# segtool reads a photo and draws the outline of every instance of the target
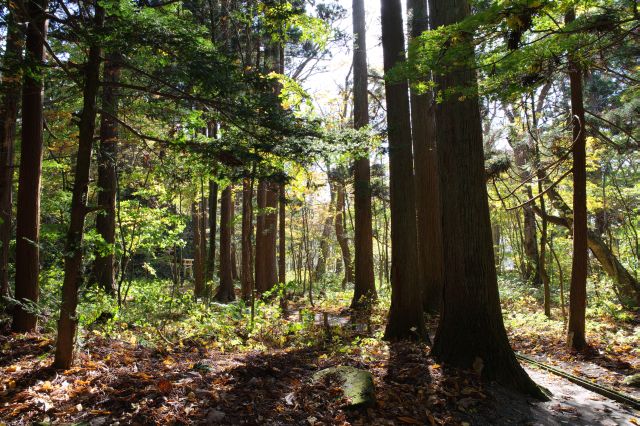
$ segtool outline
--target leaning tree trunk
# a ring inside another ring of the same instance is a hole
[[[368,156],[364,156],[354,161],[354,201],[355,221],[354,228],[355,272],[354,293],[351,306],[357,307],[377,298],[373,266],[373,240],[371,202],[370,164]],[[354,128],[359,129],[369,125],[368,96],[368,74],[366,50],[366,30],[364,0],[353,0],[353,18],[354,40],[353,69],[354,78],[353,87],[353,100]]]
[[[496,380],[509,387],[543,398],[543,394],[518,363],[508,341],[502,318],[494,258],[488,200],[485,179],[482,127],[478,97],[472,95],[471,90],[476,90],[476,74],[471,68],[459,67],[435,76],[438,89],[444,92],[464,88],[466,96],[461,98],[453,93],[436,106],[436,136],[438,152],[442,209],[443,243],[445,264],[443,302],[441,316],[432,352],[435,357],[449,365],[469,369],[473,368],[486,379]],[[469,16],[470,8],[467,0],[430,0],[430,13],[434,28],[459,22]],[[474,55],[471,41],[466,34],[458,48],[467,50],[458,54]]]
[[[233,221],[233,204],[232,185],[228,185],[222,192],[220,210],[221,208],[220,223],[220,285],[215,300],[221,303],[227,303],[235,300],[234,284],[232,273],[232,254],[231,245]]]
[[[27,17],[25,63],[27,67],[24,75],[22,97],[22,128],[16,223],[15,298],[20,304],[14,310],[12,327],[15,332],[24,332],[36,330],[37,317],[22,305],[38,301],[39,251],[40,207],[43,140],[43,83],[44,47],[47,29],[46,13],[48,2],[44,0],[29,0],[27,4]]]
[[[432,93],[420,94],[412,88],[410,97],[411,109],[416,195],[419,266],[419,275],[422,286],[423,307],[426,312],[439,312],[442,298],[443,265],[441,217],[435,133],[434,101]],[[410,26],[410,38],[417,38],[428,29],[427,0],[407,0],[407,9],[411,17]]]
[[[81,276],[83,253],[82,247],[85,218],[88,212],[87,201],[93,142],[97,109],[96,103],[99,86],[101,55],[101,50],[98,44],[91,44],[85,69],[83,96],[83,109],[80,115],[78,149],[71,205],[70,223],[66,238],[64,265],[64,278],[62,288],[62,301],[59,320],[54,364],[55,368],[68,369],[72,365],[74,357],[74,345],[78,320],[76,311],[78,302],[78,293]],[[104,20],[104,9],[96,4],[94,21],[96,28],[102,27]]]
[[[428,340],[423,315],[421,291],[418,275],[417,233],[411,133],[408,88],[407,81],[393,82],[386,80],[385,85],[389,148],[391,228],[391,284],[392,290],[390,311],[384,338],[391,340],[407,339]],[[400,0],[381,0],[382,40],[385,73],[388,72],[404,59],[404,35],[402,13]]]
[[[3,62],[3,78],[0,96],[0,157],[0,303],[3,296],[9,296],[9,248],[11,236],[11,226],[15,146],[16,121],[18,109],[18,102],[21,88],[20,79],[20,65],[22,61],[22,53],[23,35],[19,26],[20,20],[15,3],[9,2],[6,18],[7,23],[5,51]]]
[[[116,232],[116,206],[117,176],[116,172],[118,139],[118,100],[115,86],[119,82],[120,70],[118,55],[112,53],[108,55],[104,65],[104,82],[102,94],[102,107],[100,129],[100,142],[97,155],[98,165],[98,204],[101,208],[96,218],[96,230],[108,246],[108,250],[99,250],[96,254],[93,269],[93,279],[107,294],[114,295],[116,290],[115,263],[114,249]]]

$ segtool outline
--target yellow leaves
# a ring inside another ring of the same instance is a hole
[[[44,381],[40,387],[40,390],[46,392],[51,392],[53,389],[53,387],[50,381]]]
[[[21,367],[18,365],[11,365],[5,369],[5,372],[10,373],[16,372],[20,371]]]

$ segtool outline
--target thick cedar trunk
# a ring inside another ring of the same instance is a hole
[[[395,83],[385,80],[389,149],[391,229],[391,279],[392,295],[388,321],[384,337],[391,340],[406,339],[429,339],[424,324],[420,284],[418,278],[417,232],[412,150],[408,87],[406,81]],[[384,71],[388,72],[404,59],[404,37],[402,11],[400,0],[381,0],[382,40],[384,59]]]
[[[98,166],[98,205],[103,209],[97,213],[96,222],[96,230],[110,248],[108,253],[100,252],[96,253],[93,269],[93,277],[96,283],[109,295],[115,295],[115,261],[114,251],[116,224],[116,202],[117,180],[116,167],[118,139],[118,124],[116,120],[118,116],[118,100],[115,86],[108,83],[119,83],[120,68],[117,55],[109,54],[104,64],[104,74],[103,79],[105,83],[102,93],[102,108],[100,128],[100,143],[97,154]]]
[[[28,23],[26,34],[26,45],[25,62],[28,70],[24,74],[22,97],[22,129],[16,224],[15,298],[21,303],[38,302],[39,249],[40,208],[43,138],[43,78],[44,46],[47,28],[46,12],[47,0],[30,0],[27,4],[27,15],[24,20]],[[18,305],[14,311],[12,327],[14,331],[23,332],[36,330],[37,317]]]
[[[570,286],[569,317],[567,340],[568,344],[572,349],[581,350],[587,346],[585,335],[586,289],[588,262],[587,217],[586,170],[586,148],[585,115],[583,101],[582,76],[582,70],[578,62],[569,56],[569,76],[570,80],[573,146],[572,150],[573,162],[573,243],[572,266]],[[570,24],[575,18],[575,11],[568,12],[565,21]]]
[[[234,284],[232,273],[232,254],[231,245],[233,221],[233,199],[232,186],[228,185],[221,193],[220,212],[220,263],[219,267],[220,271],[220,285],[215,300],[221,303],[227,303],[235,300]]]
[[[475,87],[475,72],[468,68],[459,68],[436,76],[437,89],[445,92],[450,89],[464,87],[468,95],[462,99],[455,95],[446,97],[436,108],[436,135],[439,163],[444,253],[444,286],[441,316],[432,352],[436,358],[453,366],[477,370],[486,379],[498,381],[507,386],[542,398],[542,393],[518,363],[508,341],[502,318],[492,244],[492,238],[485,178],[482,127],[478,97],[470,95],[468,89]],[[434,28],[460,21],[471,13],[467,0],[430,0],[429,7]],[[467,55],[473,55],[473,48],[467,39]]]
[[[203,245],[205,245],[205,236],[202,232],[202,227],[203,217],[201,209],[202,202],[194,201],[191,208],[192,214],[193,242],[193,257],[194,297],[197,299],[205,296],[206,289],[205,280],[205,270],[204,266],[205,259],[203,256]]]
[[[433,96],[431,92],[424,94],[418,94],[412,88],[410,97],[411,109],[416,195],[419,267],[419,276],[422,287],[423,305],[424,310],[428,312],[439,312],[442,298],[443,265],[442,238],[440,202],[435,134],[435,121]],[[408,0],[407,8],[411,17],[410,28],[410,36],[415,39],[428,29],[427,0]]]
[[[11,224],[15,145],[16,121],[20,91],[20,64],[22,60],[22,47],[23,35],[19,27],[19,19],[13,3],[8,3],[9,10],[6,16],[7,26],[7,36],[3,61],[3,77],[0,104],[0,161],[0,303],[2,302],[1,297],[9,295],[9,275],[8,271],[9,249],[11,234]]]
[[[70,223],[66,238],[64,264],[64,278],[62,288],[62,300],[58,328],[54,366],[61,369],[68,369],[72,365],[74,356],[74,347],[77,325],[77,316],[78,292],[81,276],[83,253],[82,245],[85,219],[87,212],[87,201],[93,142],[97,109],[96,103],[99,86],[101,51],[100,47],[94,44],[90,46],[87,62],[85,68],[83,96],[83,109],[80,116],[78,146],[75,174],[71,205]],[[95,24],[97,28],[101,28],[104,20],[104,9],[96,5],[95,10]]]
[[[277,183],[268,182],[266,188],[266,198],[265,203],[267,210],[265,217],[265,267],[266,291],[271,290],[277,284],[278,278],[276,250],[278,229],[277,230],[278,207],[279,190]]]
[[[216,243],[215,239],[216,233],[216,227],[218,196],[218,185],[216,181],[210,179],[209,184],[208,210],[209,208],[208,220],[209,230],[208,241],[209,251],[208,249],[207,268],[207,280],[213,280],[215,273],[215,259]]]
[[[284,183],[279,186],[278,207],[279,205],[278,232],[278,282],[282,284],[286,284],[286,196],[285,185]]]
[[[354,226],[355,272],[354,293],[351,306],[356,307],[365,302],[376,299],[377,297],[373,267],[373,242],[371,200],[370,165],[369,157],[364,157],[354,161],[354,200],[355,222]],[[353,18],[354,40],[353,71],[354,76],[353,99],[354,128],[359,129],[369,124],[368,97],[368,74],[366,50],[366,30],[364,0],[353,0]]]
[[[257,205],[258,211],[256,217],[255,253],[255,289],[260,294],[267,290],[267,279],[265,274],[266,258],[266,243],[265,220],[266,194],[266,188],[267,184],[265,180],[260,180],[257,189]]]
[[[353,283],[354,281],[350,250],[349,247],[347,234],[345,230],[343,213],[345,201],[345,190],[343,185],[341,182],[337,182],[333,185],[335,196],[335,207],[334,226],[337,240],[341,250],[343,264],[345,273],[343,281],[343,288],[345,288],[347,283]]]
[[[253,179],[246,177],[243,179],[242,220],[241,243],[241,291],[242,297],[245,301],[250,300],[253,287],[254,286],[252,269],[253,259],[252,239],[253,231],[253,208],[252,204],[253,198]]]

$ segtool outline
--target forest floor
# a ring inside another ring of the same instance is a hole
[[[51,369],[54,340],[44,335],[8,335],[0,338],[0,424],[69,423],[95,425],[128,424],[210,424],[333,425],[458,424],[481,425],[516,424],[570,424],[593,425],[640,424],[639,413],[546,372],[526,367],[533,379],[553,393],[551,401],[542,403],[515,394],[495,384],[483,384],[473,372],[447,368],[430,359],[428,346],[412,344],[388,344],[380,340],[381,323],[351,325],[348,318],[336,308],[327,318],[328,329],[320,312],[307,328],[297,334],[309,333],[311,338],[294,347],[268,348],[227,351],[203,341],[190,339],[171,345],[153,347],[122,339],[106,338],[97,333],[85,332],[75,367],[64,372]],[[597,345],[589,356],[567,352],[561,341],[540,333],[510,329],[511,338],[516,350],[536,356],[573,374],[589,377],[592,373],[598,381],[632,395],[635,389],[623,387],[620,378],[638,370],[638,359],[626,359],[632,352],[622,352],[620,359],[611,359],[611,351]],[[316,371],[336,365],[348,365],[370,371],[374,377],[376,404],[370,408],[348,409],[338,383],[328,380],[316,382],[310,379]],[[303,317],[295,312],[283,320],[294,324]]]

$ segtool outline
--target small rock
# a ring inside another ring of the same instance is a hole
[[[213,425],[217,424],[223,420],[226,415],[224,412],[217,410],[214,409],[209,411],[206,417],[206,424],[209,425]]]
[[[368,371],[349,366],[337,366],[319,371],[313,375],[313,380],[317,381],[329,375],[337,377],[341,382],[341,388],[343,393],[350,401],[347,407],[355,408],[358,407],[367,407],[375,404],[375,389],[373,381],[373,375]]]

